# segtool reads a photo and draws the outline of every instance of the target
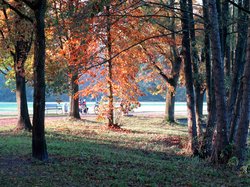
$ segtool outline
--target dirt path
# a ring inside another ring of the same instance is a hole
[[[3,126],[12,125],[17,123],[17,118],[15,117],[2,117],[4,118],[0,118],[0,125]],[[56,116],[54,117],[47,117],[46,116],[45,121],[50,120],[56,120],[61,119],[66,117],[64,116]]]
[[[15,124],[17,123],[17,118],[15,117],[3,117],[5,118],[0,118],[0,124],[1,126],[5,126]]]
[[[0,124],[1,126],[12,125],[17,123],[17,117],[13,116],[8,116],[10,117],[0,117]],[[127,116],[137,116],[154,117],[160,117],[164,115],[162,113],[142,112],[134,112],[136,113],[132,113],[129,115]],[[47,121],[63,119],[67,118],[67,116],[62,116],[58,115],[60,116],[47,116],[45,117],[45,121]],[[92,114],[88,114],[86,115],[82,115],[81,118],[83,119],[87,119],[91,117],[92,118],[96,116],[97,115]]]

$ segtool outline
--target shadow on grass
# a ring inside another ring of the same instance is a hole
[[[11,185],[26,186],[30,184],[41,186],[93,186],[105,185],[103,186],[116,185],[134,186],[155,185],[163,185],[172,183],[172,179],[164,174],[166,172],[173,172],[175,175],[178,170],[177,165],[173,164],[173,160],[178,161],[184,160],[182,156],[173,156],[159,151],[151,151],[134,147],[129,147],[116,144],[115,141],[107,140],[98,142],[93,139],[84,139],[75,135],[71,136],[56,132],[51,132],[47,134],[47,143],[50,159],[46,162],[41,162],[31,159],[31,154],[27,154],[28,150],[32,151],[30,143],[31,137],[24,138],[15,136],[11,134],[5,139],[6,149],[12,149],[13,152],[9,152],[0,156],[0,175],[1,185],[7,186]]]
[[[40,162],[31,158],[31,136],[26,133],[22,133],[17,136],[12,133],[6,133],[4,137],[0,136],[0,146],[1,150],[0,163],[0,180],[2,186],[222,186],[226,184],[228,186],[249,186],[250,184],[246,177],[240,177],[227,168],[217,169],[213,168],[207,163],[196,158],[190,158],[186,155],[178,155],[173,151],[167,152],[166,148],[177,148],[181,149],[181,137],[177,136],[169,137],[155,137],[147,139],[135,140],[136,136],[127,137],[126,134],[131,135],[142,135],[132,132],[116,133],[116,138],[112,137],[110,132],[104,131],[102,136],[97,132],[89,128],[74,133],[64,128],[62,132],[56,131],[49,131],[46,133],[47,145],[50,159],[46,162]]]

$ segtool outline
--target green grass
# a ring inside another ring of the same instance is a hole
[[[115,131],[107,130],[102,122],[96,122],[94,118],[89,118],[83,121],[53,120],[46,121],[46,136],[49,158],[48,162],[41,162],[31,158],[31,134],[24,132],[16,134],[11,131],[14,126],[0,127],[0,186],[64,186],[250,186],[249,175],[241,175],[230,168],[226,166],[216,167],[211,165],[206,161],[190,157],[183,148],[187,138],[187,127],[183,125],[168,126],[162,124],[162,119],[158,118],[134,117],[128,117],[121,120],[123,131]]]

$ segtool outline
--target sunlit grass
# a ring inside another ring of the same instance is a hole
[[[240,175],[227,166],[219,167],[212,166],[206,161],[196,158],[192,158],[186,153],[184,149],[187,137],[187,127],[184,125],[165,125],[162,118],[154,118],[138,117],[132,116],[121,119],[122,130],[108,130],[105,126],[103,122],[96,121],[95,117],[89,117],[84,120],[78,121],[72,121],[65,118],[50,120],[46,120],[46,137],[49,156],[49,162],[40,162],[31,158],[31,134],[26,132],[16,134],[12,132],[14,125],[0,126],[0,182],[1,186],[250,186],[249,175]]]

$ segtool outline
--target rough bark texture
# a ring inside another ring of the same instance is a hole
[[[216,106],[216,131],[215,142],[213,147],[212,156],[212,161],[216,163],[220,163],[227,162],[227,155],[221,156],[224,150],[229,143],[228,141],[227,132],[227,116],[226,107],[225,94],[224,75],[222,58],[221,51],[221,47],[219,31],[218,16],[215,0],[210,0],[209,9],[209,15],[211,26],[210,24],[211,41],[212,57],[213,55],[212,64],[213,62],[212,71],[215,82],[214,80],[214,82]]]
[[[201,138],[202,134],[203,134],[201,124],[202,126],[202,115],[203,95],[203,89],[201,85],[201,83],[198,65],[199,65],[200,61],[198,55],[198,50],[196,46],[195,29],[193,13],[193,7],[192,0],[188,0],[189,21],[190,27],[191,47],[191,55],[194,78],[194,84],[195,90],[194,88],[195,94],[195,106],[196,120],[198,137]]]
[[[245,62],[246,47],[247,29],[247,22],[248,16],[240,10],[239,11],[239,20],[237,24],[238,36],[235,55],[235,62],[233,66],[233,71],[232,80],[229,97],[228,104],[227,103],[228,118],[229,124],[231,123],[232,115],[234,108],[240,83],[240,79],[242,75]],[[244,6],[246,10],[249,5],[249,0],[244,0]],[[240,4],[242,4],[242,1],[240,1]]]
[[[241,110],[240,121],[238,127],[238,128],[235,139],[235,147],[234,152],[235,156],[239,159],[239,166],[243,165],[243,163],[246,157],[247,140],[249,124],[249,115],[250,109],[249,111],[250,99],[250,26],[248,26],[248,30],[247,49],[247,55],[246,62],[244,70],[242,82],[243,83],[243,87],[242,106]]]
[[[213,83],[211,61],[211,57],[210,40],[209,31],[208,8],[208,0],[203,0],[203,10],[205,25],[205,38],[204,43],[205,47],[204,52],[204,59],[206,63],[206,84],[207,104],[207,112],[208,110],[206,129],[204,133],[204,134],[200,149],[200,156],[204,158],[210,157],[212,152],[212,141],[214,132],[215,124],[215,105]]]
[[[45,16],[46,4],[46,0],[42,0],[38,1],[35,1],[33,6],[32,6],[35,16],[34,30],[35,34],[34,47],[34,91],[33,118],[32,141],[32,156],[37,159],[42,160],[47,160],[48,158],[45,136],[44,120],[45,118],[45,30],[44,32],[45,24],[44,20]]]
[[[112,48],[111,31],[111,25],[110,14],[109,10],[110,8],[111,7],[107,6],[107,15],[108,13],[107,20],[107,41],[108,55],[107,55],[109,60],[108,61],[108,79],[109,77],[108,84],[109,94],[108,99],[109,97],[108,104],[109,108],[108,115],[108,126],[110,127],[117,126],[114,121],[114,104],[113,87],[113,80],[112,63],[112,59],[111,61],[112,53]]]
[[[166,103],[165,116],[165,120],[168,122],[174,122],[175,120],[174,116],[175,102],[175,93],[172,92],[174,91],[168,90],[167,89],[166,99]]]
[[[175,108],[175,95],[177,84],[179,78],[179,74],[181,66],[181,62],[182,62],[181,58],[178,56],[176,50],[177,50],[174,46],[172,49],[173,53],[174,61],[173,60],[171,72],[172,78],[170,79],[164,79],[169,81],[166,81],[170,84],[171,88],[172,89],[168,89],[166,97],[166,105],[165,116],[165,120],[170,122],[174,122],[175,121],[174,117],[175,118],[174,112]]]
[[[231,143],[234,141],[235,135],[237,128],[239,120],[240,113],[242,100],[243,90],[243,86],[242,81],[241,81],[239,90],[238,90],[236,102],[234,108],[234,112],[233,110],[232,117],[230,123],[229,140],[230,144]]]
[[[231,64],[230,59],[231,61],[230,54],[230,40],[229,29],[228,23],[230,15],[229,10],[229,2],[226,0],[224,0],[222,4],[222,29],[223,41],[224,55],[223,53],[224,59],[224,69],[225,75],[228,79],[230,75]],[[227,97],[228,95],[230,93],[227,93]]]
[[[172,67],[171,72],[171,79],[165,79],[171,87],[171,88],[168,89],[166,96],[166,103],[165,116],[165,120],[168,122],[174,122],[175,120],[175,94],[178,81],[179,77],[179,74],[181,66],[182,60],[178,52],[176,45],[174,45],[170,47],[171,49],[171,56],[172,58],[171,63]],[[176,36],[174,32],[176,31],[176,25],[175,18],[170,18],[169,20],[170,24],[170,28],[173,32],[171,36],[172,40],[176,40]],[[170,6],[173,7],[174,7],[175,0],[170,0]],[[174,12],[172,14],[174,17]]]
[[[74,99],[75,94],[79,91],[79,86],[76,82],[78,79],[78,75],[75,73],[73,73],[73,75],[70,80],[70,87],[71,91],[70,98],[70,108],[69,117],[73,119],[80,119],[79,108],[79,98]]]
[[[10,52],[13,57],[14,61],[14,66],[16,86],[16,91],[17,113],[17,124],[15,130],[16,131],[22,130],[26,130],[31,131],[32,127],[30,119],[28,110],[26,92],[25,71],[24,67],[29,52],[31,47],[32,42],[32,38],[33,32],[31,32],[32,28],[31,22],[26,20],[22,15],[15,14],[13,15],[14,27],[9,27],[8,22],[11,20],[8,18],[8,14],[4,6],[2,10],[6,22],[8,26],[7,27],[9,33],[12,33],[14,31],[15,35],[13,36],[14,42],[15,51]],[[12,2],[16,8],[22,10],[24,5],[21,1]],[[23,24],[26,24],[27,27],[23,28]],[[4,37],[4,35],[1,36]]]
[[[180,3],[181,8],[182,12],[182,17],[181,21],[182,21],[183,36],[182,41],[183,48],[184,66],[185,81],[186,87],[187,106],[188,118],[188,126],[189,140],[189,144],[188,146],[194,155],[198,155],[198,147],[197,149],[198,143],[197,137],[196,120],[195,115],[194,100],[193,79],[191,63],[190,41],[189,32],[189,19],[186,9],[187,11],[187,0],[181,0]]]
[[[30,49],[30,42],[23,41],[21,40],[22,41],[17,41],[15,47],[15,53],[14,62],[16,81],[16,94],[17,110],[18,114],[17,117],[18,119],[17,124],[15,130],[25,130],[23,129],[30,131],[32,130],[32,127],[29,115],[27,102],[26,91],[25,73],[24,66],[28,53]]]

